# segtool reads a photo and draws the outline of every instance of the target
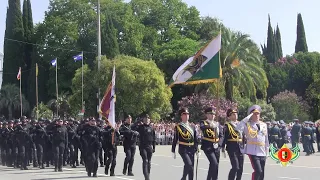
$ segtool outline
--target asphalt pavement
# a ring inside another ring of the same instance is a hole
[[[320,153],[316,153],[310,156],[305,156],[305,153],[301,153],[300,157],[292,164],[286,167],[282,167],[270,158],[267,159],[265,180],[319,180],[320,166]],[[80,166],[76,168],[71,168],[70,166],[66,166],[63,168],[63,172],[55,172],[52,166],[45,169],[41,169],[29,167],[31,169],[22,171],[21,170],[0,166],[0,180],[66,180],[70,179],[79,180],[97,179],[93,177],[87,177],[87,175],[84,167]],[[183,163],[181,158],[177,152],[177,159],[172,159],[171,146],[156,146],[156,152],[153,154],[150,180],[180,180],[182,175],[183,167]],[[142,172],[142,162],[138,147],[137,148],[133,170],[134,176],[128,176],[122,175],[123,162],[125,155],[123,152],[123,147],[118,146],[118,153],[116,171],[116,177],[111,177],[104,174],[104,168],[99,167],[98,172],[98,179],[115,180],[144,180]],[[206,177],[209,163],[204,154],[202,153],[199,159],[198,170],[198,180],[206,180]],[[221,156],[219,168],[219,180],[227,180],[229,170],[231,166],[228,158]],[[253,171],[248,157],[246,155],[245,158],[243,180],[250,180],[252,171]]]

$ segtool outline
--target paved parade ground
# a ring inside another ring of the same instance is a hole
[[[274,162],[270,157],[267,161],[265,180],[319,180],[320,164],[320,153],[316,153],[310,156],[305,156],[305,153],[301,153],[301,156],[293,164],[288,167],[282,167]],[[83,166],[74,169],[69,166],[63,168],[64,172],[54,172],[52,166],[43,170],[29,167],[30,170],[23,171],[16,169],[0,166],[0,180],[68,180],[66,179],[82,180],[93,179],[93,177],[87,177],[85,169]],[[157,146],[152,161],[151,175],[150,180],[179,180],[182,175],[183,162],[178,154],[176,159],[173,159],[170,152],[172,146]],[[104,175],[104,168],[99,167],[98,174],[98,179],[119,180],[144,180],[142,172],[142,163],[138,148],[135,158],[135,162],[133,172],[135,176],[131,177],[122,175],[123,162],[125,155],[121,146],[118,146],[118,152],[116,172],[116,177],[111,177]],[[219,180],[227,180],[227,177],[230,167],[229,159],[222,156],[220,160],[219,173]],[[208,161],[202,152],[199,161],[198,176],[198,180],[205,180],[208,167]],[[243,180],[250,180],[251,178],[252,168],[248,158],[246,155],[244,166]]]

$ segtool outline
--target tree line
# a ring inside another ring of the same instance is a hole
[[[27,115],[35,115],[33,108],[36,104],[35,89],[35,64],[39,64],[39,102],[44,102],[41,106],[44,111],[54,111],[59,107],[59,114],[63,116],[77,115],[81,109],[81,64],[73,61],[72,56],[84,51],[84,88],[85,116],[97,116],[97,106],[98,102],[97,93],[98,88],[104,90],[111,78],[112,66],[116,63],[117,79],[117,113],[120,117],[125,113],[136,115],[148,111],[155,119],[166,118],[173,118],[167,115],[182,106],[193,106],[197,105],[197,109],[202,106],[208,105],[208,102],[194,100],[195,104],[186,103],[185,99],[193,99],[207,97],[213,99],[219,97],[225,101],[224,109],[236,102],[238,108],[244,109],[251,103],[259,103],[268,110],[266,119],[292,118],[287,116],[289,112],[283,112],[284,102],[299,101],[299,106],[291,108],[293,116],[317,119],[319,115],[318,110],[318,103],[316,85],[319,81],[314,74],[318,71],[320,55],[316,51],[309,54],[301,14],[297,17],[297,38],[295,51],[293,55],[283,57],[279,25],[273,30],[269,16],[267,35],[267,44],[259,46],[253,42],[249,35],[225,27],[218,19],[211,17],[201,17],[199,11],[193,6],[189,6],[180,0],[163,1],[159,0],[133,0],[129,2],[120,1],[101,0],[101,17],[102,51],[101,71],[97,71],[97,42],[96,1],[76,0],[69,1],[51,0],[43,22],[34,26],[30,0],[24,0],[22,12],[19,0],[10,0],[7,11],[6,28],[4,43],[4,68],[1,95],[8,91],[17,92],[12,89],[19,86],[16,77],[19,67],[22,67],[22,91],[25,98]],[[175,71],[186,59],[194,54],[206,43],[218,34],[221,29],[222,35],[221,61],[223,72],[223,78],[215,83],[194,85],[190,86],[178,85],[169,90],[166,86]],[[59,59],[58,72],[60,98],[56,101],[55,92],[55,69],[50,66],[50,60],[55,58]],[[20,104],[16,102],[10,104],[0,101],[1,113],[9,117],[9,109],[18,112]],[[10,97],[6,102],[13,102],[14,97]],[[290,98],[277,98],[277,95]],[[18,113],[10,115],[16,117]]]

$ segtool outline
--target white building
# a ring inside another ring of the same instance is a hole
[[[2,81],[3,67],[3,56],[4,56],[0,51],[0,90],[2,85]]]

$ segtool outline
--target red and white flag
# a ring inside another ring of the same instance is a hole
[[[20,80],[21,78],[21,67],[19,67],[19,71],[17,75],[17,80]]]

